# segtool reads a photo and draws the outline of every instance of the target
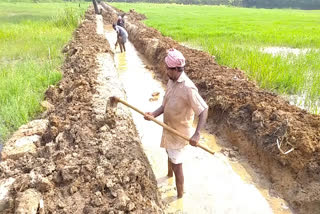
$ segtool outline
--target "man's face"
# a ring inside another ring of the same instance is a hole
[[[174,81],[176,78],[176,68],[169,68],[167,65],[167,75],[169,78],[170,79]]]
[[[172,68],[166,67],[167,69],[167,75],[169,78],[170,79],[174,81],[176,80],[176,75],[177,69],[176,68]]]

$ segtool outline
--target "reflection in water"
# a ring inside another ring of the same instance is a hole
[[[262,195],[260,190],[255,186],[249,174],[244,170],[234,170],[239,164],[234,163],[231,165],[229,160],[219,152],[221,148],[217,145],[215,136],[202,132],[201,141],[218,153],[212,155],[198,148],[187,146],[187,159],[183,165],[185,180],[185,194],[183,198],[178,200],[176,196],[175,179],[167,177],[167,156],[165,150],[160,147],[160,142],[162,131],[162,127],[150,121],[145,121],[141,115],[132,110],[132,116],[142,141],[142,145],[151,165],[157,180],[159,191],[161,192],[163,201],[167,204],[166,213],[211,213],[249,214],[256,213],[260,214],[279,213],[291,213],[288,208],[283,208],[272,200],[283,202],[281,199],[276,199],[272,198],[268,195]],[[164,86],[158,81],[154,79],[153,72],[149,71],[144,64],[143,57],[137,52],[132,44],[129,41],[126,45],[127,53],[121,53],[117,49],[115,56],[116,65],[122,82],[127,95],[127,101],[134,106],[143,111],[153,111],[161,105],[164,94]],[[115,43],[116,36],[110,25],[108,26],[106,36],[111,45]],[[162,120],[162,116],[156,119]]]
[[[117,56],[118,62],[117,68],[120,73],[123,72],[127,71],[128,69],[127,67],[126,54],[124,51],[123,53],[119,53]]]

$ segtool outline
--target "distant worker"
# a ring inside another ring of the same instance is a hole
[[[117,42],[115,44],[115,49],[117,46],[117,44],[119,44],[121,52],[121,53],[126,51],[125,46],[126,40],[127,42],[128,35],[127,31],[122,27],[115,24],[113,24],[113,29],[116,31],[117,35]]]
[[[125,28],[125,22],[122,16],[118,16],[117,25],[122,27]]]
[[[175,49],[170,49],[165,59],[167,69],[166,73],[169,78],[165,95],[161,106],[153,112],[145,112],[145,119],[148,120],[157,117],[163,113],[164,115],[163,119],[164,123],[190,138],[189,142],[174,134],[164,129],[161,141],[161,147],[165,148],[168,156],[168,177],[172,177],[174,172],[176,182],[177,194],[178,198],[182,198],[184,191],[184,178],[182,164],[184,160],[184,156],[186,151],[186,147],[189,143],[193,146],[197,146],[200,138],[200,131],[206,122],[208,113],[208,106],[198,92],[197,88],[191,80],[187,76],[184,71],[185,59],[181,52]],[[195,113],[199,118],[195,132],[192,126]]]

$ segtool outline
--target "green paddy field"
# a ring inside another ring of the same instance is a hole
[[[90,3],[35,3],[21,2],[9,3],[2,1],[0,3],[0,141],[6,139],[10,133],[33,118],[42,111],[40,103],[44,97],[44,93],[49,85],[55,84],[61,79],[62,75],[60,69],[64,59],[63,55],[61,51],[64,45],[71,39],[72,33],[77,26],[89,4]]]

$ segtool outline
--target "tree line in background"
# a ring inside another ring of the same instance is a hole
[[[311,10],[311,9],[315,10],[320,9],[320,0],[109,0],[112,2],[131,2],[129,3],[137,2],[160,3],[165,3],[188,4],[211,5],[226,5],[242,7],[246,7],[267,8],[287,8],[304,9]],[[92,1],[90,0],[85,0],[88,1]]]
[[[290,8],[309,9],[307,10],[314,9],[320,9],[320,0],[242,0],[242,6],[247,7],[267,8]]]
[[[132,3],[136,2],[159,3],[169,3],[184,4],[207,5],[223,5],[241,7],[269,8],[290,8],[295,9],[316,10],[320,10],[320,0],[102,0],[108,2],[125,2]],[[56,2],[60,1],[75,2],[83,1],[92,2],[92,0],[0,0],[0,2],[22,2],[26,1],[39,2]],[[101,0],[96,0],[99,2]]]

